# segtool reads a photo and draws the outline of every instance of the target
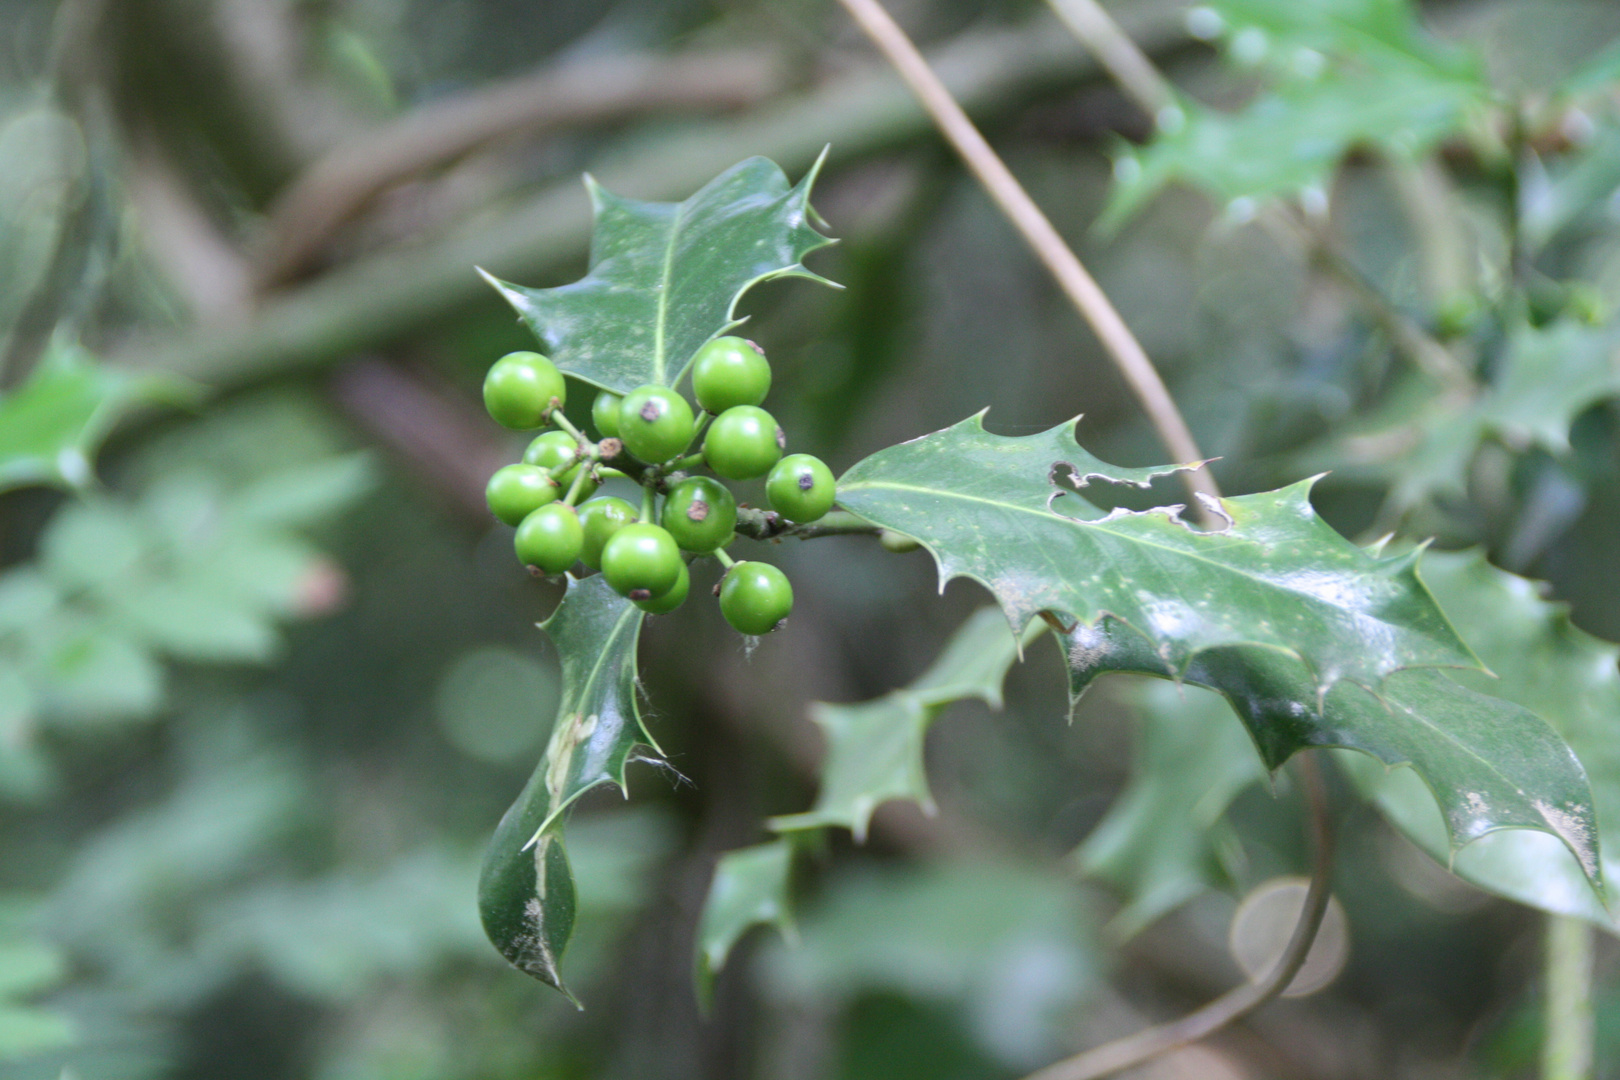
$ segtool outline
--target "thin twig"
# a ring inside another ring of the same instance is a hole
[[[1175,107],[1176,99],[1174,88],[1128,34],[1124,32],[1097,0],[1048,0],[1049,5],[1064,24],[1105,69],[1127,96],[1157,124],[1166,110]]]
[[[1545,996],[1545,1033],[1542,1050],[1541,1080],[1592,1080],[1594,1038],[1592,993],[1593,987],[1593,928],[1585,920],[1572,916],[1546,915]]]
[[[301,274],[336,231],[388,187],[430,169],[442,166],[502,137],[603,122],[652,110],[735,108],[753,104],[781,89],[780,65],[768,54],[710,54],[666,58],[648,55],[629,55],[563,64],[476,92],[450,97],[416,109],[358,139],[343,143],[312,164],[277,201],[268,223],[268,239],[256,273],[261,287],[273,286]]]
[[[1202,456],[1181,414],[1139,342],[1088,271],[980,133],[913,44],[877,0],[839,0],[889,60],[995,202],[1028,243],[1084,317],[1142,405],[1165,447],[1181,463],[1201,462]],[[1181,474],[1191,493],[1219,499],[1219,491],[1206,465]],[[1203,512],[1202,500],[1195,499],[1196,510]]]
[[[1287,947],[1270,973],[1263,979],[1240,986],[1193,1013],[1179,1019],[1106,1044],[1054,1064],[1031,1075],[1025,1080],[1098,1080],[1203,1039],[1286,991],[1307,958],[1328,905],[1333,857],[1333,835],[1323,777],[1313,757],[1301,755],[1297,767],[1307,798],[1314,855],[1313,868],[1305,904]]]

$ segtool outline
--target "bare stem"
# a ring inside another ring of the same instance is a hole
[[[1545,973],[1545,1030],[1542,1051],[1542,1080],[1592,1080],[1594,1035],[1592,999],[1593,960],[1593,930],[1586,921],[1569,916],[1547,915],[1546,920]]]
[[[786,537],[805,539],[836,535],[878,535],[881,531],[878,527],[847,511],[832,511],[813,523],[794,525],[775,512],[743,507],[738,509],[737,534],[756,540],[770,540]]]
[[[1057,1063],[1028,1076],[1025,1080],[1098,1080],[1203,1039],[1281,994],[1292,982],[1308,956],[1328,904],[1333,856],[1333,836],[1323,778],[1314,758],[1303,754],[1298,760],[1298,769],[1307,797],[1314,854],[1314,863],[1305,905],[1284,953],[1267,977],[1242,985],[1185,1017],[1103,1045]]]
[[[987,142],[906,35],[876,0],[839,0],[890,61],[1000,209],[1029,244],[1089,324],[1142,405],[1165,447],[1181,463],[1201,462],[1202,457],[1183,418],[1146,353],[1094,279]],[[1206,466],[1201,466],[1181,474],[1192,494],[1218,498],[1220,493]]]
[[[1093,56],[1132,101],[1157,123],[1166,110],[1175,107],[1175,91],[1147,56],[1119,26],[1097,0],[1048,0],[1049,5],[1064,24]]]

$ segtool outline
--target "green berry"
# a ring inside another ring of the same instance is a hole
[[[785,437],[771,415],[759,407],[743,405],[733,407],[720,414],[709,427],[703,446],[705,460],[713,471],[726,479],[745,480],[765,475],[780,458],[785,444]]]
[[[617,437],[619,433],[619,412],[622,400],[621,396],[610,391],[604,390],[598,393],[592,404],[592,419],[598,433],[603,437]]]
[[[547,358],[535,352],[514,352],[502,357],[488,371],[483,386],[484,401],[489,414],[500,424],[510,429],[525,430],[540,427],[553,398],[560,404],[566,399],[566,386],[563,376]]]
[[[523,463],[549,470],[565,465],[578,457],[579,447],[574,437],[563,431],[554,430],[542,433],[533,440],[523,454]],[[582,466],[577,465],[557,474],[557,480],[565,494],[570,490]],[[588,474],[580,490],[578,498],[583,499],[594,493],[600,484]]]
[[[593,570],[601,570],[601,558],[604,545],[620,529],[636,521],[637,511],[625,500],[614,497],[603,497],[585,502],[579,506],[578,512],[584,534],[584,541],[580,559]]]
[[[573,507],[554,502],[531,512],[519,525],[513,544],[519,559],[526,565],[537,567],[548,574],[559,574],[570,568],[580,556],[583,543],[583,528]]]
[[[614,590],[633,600],[646,600],[663,595],[675,585],[683,565],[677,544],[667,531],[655,524],[635,523],[620,528],[604,545],[601,557],[603,575]]]
[[[516,526],[535,510],[561,497],[564,491],[543,469],[527,464],[514,464],[499,469],[491,477],[486,488],[486,499],[491,511],[497,519],[506,524]]]
[[[921,545],[917,540],[903,534],[885,529],[880,531],[879,538],[881,545],[887,550],[894,553],[906,553],[917,550]]]
[[[643,611],[652,614],[664,614],[674,611],[683,604],[687,597],[690,587],[690,574],[686,565],[682,564],[675,585],[662,595],[645,600],[634,600],[635,605]]]
[[[645,462],[657,465],[684,451],[691,441],[694,430],[694,417],[690,406],[683,397],[670,388],[654,385],[645,385],[625,396],[621,403],[619,418],[619,437],[632,455]]]
[[[772,508],[791,523],[806,523],[820,519],[831,509],[836,495],[835,480],[830,470],[820,459],[808,454],[794,454],[783,458],[771,469],[766,482],[767,495]]]
[[[677,483],[670,491],[664,504],[661,518],[662,524],[683,550],[699,553],[707,553],[728,543],[736,527],[737,509],[735,497],[722,483],[706,477],[693,477]]]
[[[752,342],[734,335],[713,339],[700,349],[695,358],[692,371],[693,390],[700,406],[710,413],[718,414],[738,405],[758,406],[765,400],[772,382],[771,368],[762,351]]]
[[[791,586],[785,574],[775,566],[760,562],[745,561],[734,564],[723,578],[720,590],[720,608],[727,622],[740,633],[753,636],[761,635],[774,630],[791,611],[793,599]]]

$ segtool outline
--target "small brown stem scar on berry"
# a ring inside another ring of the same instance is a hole
[[[696,499],[689,506],[686,512],[688,519],[694,522],[703,522],[709,514],[709,507],[706,501],[701,499]]]
[[[814,486],[815,482],[815,478],[808,470],[800,474],[797,483],[798,488],[802,491],[810,491]]]
[[[643,601],[650,600],[653,596],[651,590],[644,588],[637,588],[629,591],[627,597],[633,601]]]
[[[639,412],[640,418],[649,423],[655,422],[660,417],[660,410],[654,401],[647,401]]]

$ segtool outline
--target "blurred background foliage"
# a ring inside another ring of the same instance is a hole
[[[748,654],[707,603],[649,623],[641,655],[650,724],[680,774],[642,769],[629,804],[599,791],[577,809],[569,833],[583,910],[568,964],[586,1012],[503,965],[478,928],[472,897],[480,848],[544,744],[557,695],[555,655],[536,629],[561,591],[520,573],[481,503],[484,477],[519,449],[480,414],[476,388],[489,362],[528,341],[471,266],[537,286],[578,277],[590,222],[580,171],[629,196],[680,199],[735,159],[765,153],[795,176],[833,145],[815,203],[842,242],[812,260],[843,292],[779,283],[749,294],[750,334],[772,354],[783,426],[835,468],[989,406],[994,431],[1032,433],[1084,412],[1081,442],[1124,466],[1161,461],[1150,431],[1092,337],[828,0],[0,0],[0,814],[0,1078],[7,1080],[569,1078],[1003,1078],[1201,1002],[1241,978],[1226,941],[1239,896],[1307,865],[1298,794],[1284,773],[1269,786],[1230,711],[1204,691],[1111,679],[1065,718],[1062,666],[1045,646],[1011,669],[1001,711],[974,700],[951,706],[926,742],[932,818],[901,802],[880,808],[864,846],[837,831],[812,855],[787,941],[747,936],[717,980],[706,1020],[691,987],[693,935],[717,855],[764,839],[761,819],[811,806],[822,747],[809,704],[874,699],[914,680],[984,597],[962,582],[937,597],[930,562],[855,537],[780,548],[799,595],[791,625]],[[1153,118],[1111,85],[1044,7],[1028,0],[905,0],[892,5],[1110,293],[1163,371],[1228,492],[1258,491],[1328,468],[1315,503],[1340,532],[1483,546],[1497,566],[1547,580],[1580,629],[1620,638],[1617,313],[1620,309],[1620,7],[1596,0],[1322,0],[1315,2],[1116,0],[1109,8],[1181,89]],[[1533,1075],[1540,1041],[1539,916],[1455,878],[1374,811],[1412,797],[1364,778],[1335,781],[1344,840],[1334,884],[1351,926],[1348,968],[1323,994],[1274,1004],[1217,1040],[1144,1069],[1152,1077],[1436,1078]],[[1620,1076],[1620,981],[1609,937],[1598,940],[1598,1076]],[[1571,737],[1614,808],[1613,717],[1600,708]],[[1570,649],[1612,702],[1614,654],[1563,627]],[[1484,374],[1487,392],[1458,396],[1456,368]]]

